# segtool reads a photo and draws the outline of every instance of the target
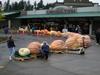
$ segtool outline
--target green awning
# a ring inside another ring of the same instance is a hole
[[[55,18],[68,17],[100,17],[100,12],[80,12],[82,13],[77,13],[63,14],[40,14],[36,15],[38,14],[32,15],[20,16],[16,18],[21,19],[35,18]]]

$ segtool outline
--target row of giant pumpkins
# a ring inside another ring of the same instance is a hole
[[[34,30],[34,33],[32,34],[43,35],[51,35],[60,36],[64,35],[59,31],[52,31],[54,30],[49,31],[46,29],[42,30]]]
[[[62,50],[67,49],[65,50],[70,49],[75,49],[81,47],[83,47],[84,44],[85,47],[89,47],[91,44],[91,40],[89,36],[87,35],[83,35],[76,33],[68,32],[63,34],[64,36],[64,34],[68,37],[66,41],[60,40],[55,40],[48,46],[50,46],[50,50],[59,50],[57,51]],[[40,53],[41,45],[41,43],[39,42],[32,42],[28,45],[27,49],[22,49],[22,47],[19,51],[19,54],[23,56],[24,56],[30,53],[32,54],[36,54]]]

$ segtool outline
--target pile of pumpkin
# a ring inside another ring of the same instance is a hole
[[[62,36],[62,33],[59,31],[55,31],[51,30],[53,31],[49,31],[46,29],[42,29],[44,30],[34,30],[34,33],[32,34],[41,35],[48,35],[53,36],[51,35],[58,36]]]
[[[67,39],[66,41],[60,40],[55,40],[48,46],[50,46],[50,50],[53,50],[62,51],[66,49],[66,50],[69,49],[76,49],[80,47],[83,47],[84,44],[84,47],[89,47],[91,44],[91,40],[89,36],[87,35],[82,35],[77,33],[67,32],[66,34],[68,38]],[[40,52],[41,47],[41,43],[39,42],[31,42],[28,46],[27,48],[23,48],[19,49],[19,53],[21,56],[25,56],[31,54],[39,54]]]

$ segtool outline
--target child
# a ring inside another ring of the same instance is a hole
[[[12,36],[10,36],[7,41],[7,45],[9,50],[9,60],[12,60],[12,58],[15,52],[15,48],[14,39],[13,41]]]

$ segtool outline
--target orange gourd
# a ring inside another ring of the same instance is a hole
[[[61,50],[65,48],[64,45],[65,44],[63,40],[56,40],[52,42],[50,46],[51,49]]]
[[[31,54],[38,54],[40,52],[41,44],[38,42],[31,42],[28,46],[29,49]]]

